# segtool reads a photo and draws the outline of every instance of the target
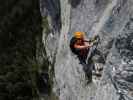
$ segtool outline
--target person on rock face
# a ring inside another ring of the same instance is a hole
[[[89,43],[86,39],[85,41],[85,33],[83,32],[75,32],[74,34],[74,38],[73,36],[70,42],[70,47],[73,53],[77,55],[80,61],[80,63],[82,63],[86,64],[86,60],[89,50],[93,45],[93,43]]]
[[[103,62],[101,63],[105,63],[105,61],[103,55],[97,48],[97,46],[100,40],[98,39],[100,39],[98,35],[96,35],[92,38],[89,39],[91,40],[86,40],[85,37],[85,33],[83,32],[75,32],[74,35],[70,41],[70,48],[72,52],[76,55],[77,55],[78,59],[79,59],[80,63],[81,64],[83,65],[83,69],[85,73],[87,79],[87,83],[88,83],[92,81],[92,74],[98,75],[96,76],[101,76],[101,73],[100,73],[96,73],[96,71],[98,72],[98,69],[97,71],[95,67],[94,62],[96,62],[92,60],[94,60],[94,56],[98,55],[96,56],[100,57],[98,59],[98,61],[101,62],[99,59],[101,59],[102,60],[103,58]],[[91,51],[90,49],[91,47]],[[88,54],[89,52],[89,56]],[[93,70],[93,73],[92,72]]]
[[[93,42],[90,42],[85,39],[85,33],[83,32],[75,32],[74,35],[70,41],[70,47],[72,52],[77,55],[77,56],[79,60],[81,65],[82,64],[83,65],[83,69],[85,73],[87,80],[88,83],[92,81],[92,66],[91,68],[92,64],[91,59],[89,59],[89,66],[87,61],[86,63],[86,61],[90,48],[93,46]]]

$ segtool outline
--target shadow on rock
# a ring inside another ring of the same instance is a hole
[[[52,21],[52,22],[51,25],[52,23],[52,28],[54,31],[58,31],[59,32],[62,26],[61,17],[61,9],[60,0],[43,0],[39,1],[41,2],[41,9],[44,14],[42,15],[45,16],[50,15],[50,17]],[[43,11],[44,7],[46,11]]]
[[[47,94],[50,92],[50,86],[49,81],[49,77],[48,73],[43,73],[39,74],[37,78],[37,82],[38,88],[40,93]]]
[[[81,0],[69,0],[69,2],[73,8],[76,8],[81,2]]]

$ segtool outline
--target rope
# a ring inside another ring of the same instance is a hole
[[[94,46],[90,48],[86,61],[86,63],[87,63],[89,59],[91,56],[91,54],[92,56],[94,52],[97,47],[99,42],[100,42],[100,38],[101,37],[97,36],[91,41],[90,39],[90,43],[91,42],[97,41],[94,43]]]

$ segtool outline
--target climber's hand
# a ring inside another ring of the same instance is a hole
[[[91,48],[93,46],[93,42],[92,42],[89,44]]]
[[[86,46],[88,48],[92,47],[93,45],[93,43],[87,43]]]

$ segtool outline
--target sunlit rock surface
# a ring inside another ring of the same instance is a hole
[[[132,16],[133,10],[132,6],[133,4],[133,0],[59,0],[55,0],[58,2],[54,2],[54,0],[41,0],[40,4],[42,16],[48,16],[49,22],[51,26],[51,31],[46,38],[43,38],[45,47],[46,47],[46,51],[49,57],[49,59],[54,65],[54,70],[55,76],[54,81],[53,90],[59,98],[59,100],[132,100],[133,98],[133,57],[133,50],[132,45],[133,47],[133,14]],[[100,80],[96,80],[94,79],[92,83],[86,85],[85,75],[83,70],[83,66],[79,62],[76,56],[72,54],[69,48],[69,41],[75,31],[82,31],[87,32],[86,37],[94,35],[94,33],[99,35],[101,40],[97,48],[102,52],[106,62],[103,66],[104,66],[103,72],[102,76]],[[58,13],[57,20],[54,19],[56,11]],[[47,3],[48,7],[44,4]],[[59,27],[53,27],[57,25]],[[43,36],[45,37],[45,31]]]

